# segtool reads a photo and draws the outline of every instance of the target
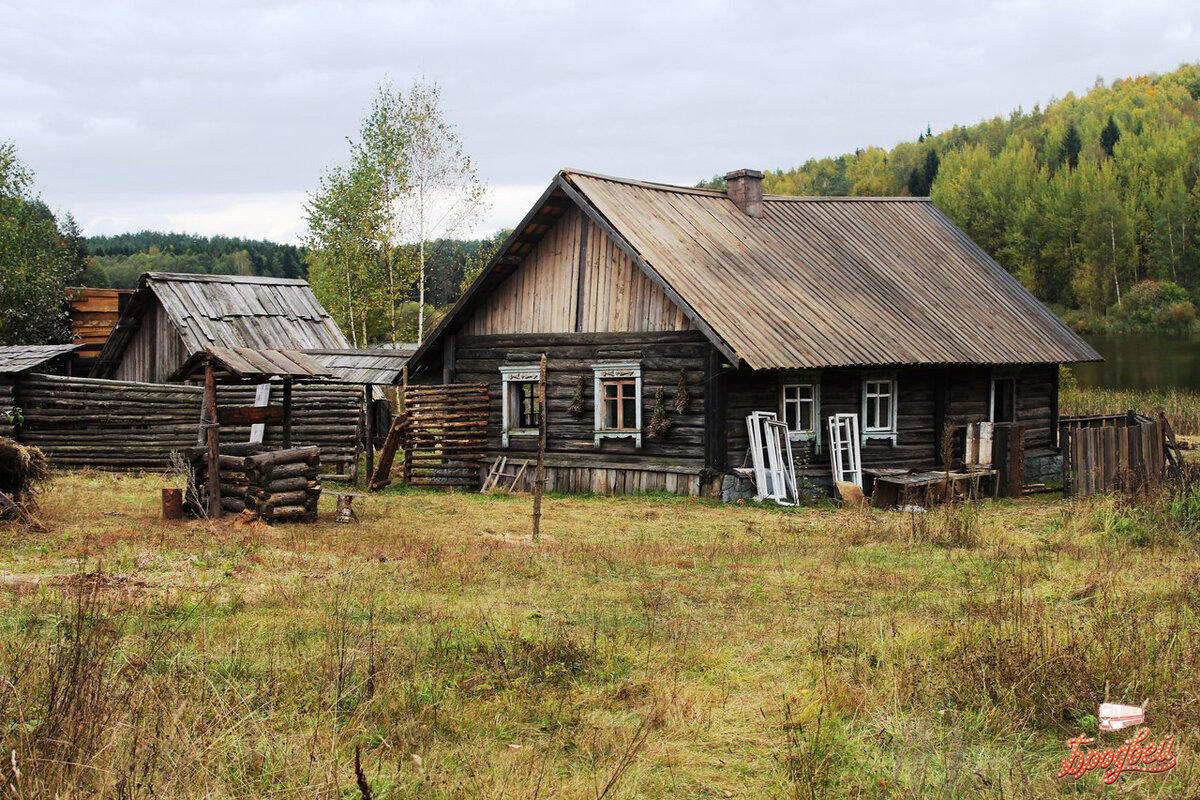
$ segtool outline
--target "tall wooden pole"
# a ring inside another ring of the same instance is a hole
[[[283,394],[282,449],[289,449],[291,446],[292,432],[292,382],[290,378],[285,378],[283,384]]]
[[[374,438],[373,401],[373,385],[364,385],[364,436],[366,474],[368,486],[374,473]]]
[[[539,416],[539,429],[538,452],[534,483],[534,495],[532,521],[532,538],[537,542],[540,537],[541,503],[545,480],[544,465],[547,431],[546,384],[547,359],[544,353],[540,357],[538,390]]]
[[[219,519],[222,511],[221,507],[219,465],[219,423],[217,417],[217,407],[215,377],[211,360],[206,360],[205,365],[203,402],[204,400],[208,450],[208,479],[209,515],[210,519]]]

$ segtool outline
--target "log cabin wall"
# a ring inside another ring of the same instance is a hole
[[[171,452],[183,452],[196,445],[202,393],[201,387],[179,384],[152,384],[33,374],[17,375],[12,402],[23,409],[23,421],[15,433],[18,441],[43,448],[55,468],[91,467],[116,470],[165,470],[171,468]],[[362,387],[335,385],[304,385],[293,388],[293,445],[319,445],[323,470],[338,479],[348,479],[356,454],[362,398]],[[219,405],[246,406],[254,403],[255,386],[218,386]],[[220,428],[223,445],[249,441],[249,426],[228,426]],[[266,425],[263,449],[278,449],[283,445],[280,425]],[[6,402],[0,388],[0,408]]]
[[[7,375],[0,375],[0,436],[12,438],[13,434],[13,427],[8,421],[4,412],[11,411],[16,405],[12,381],[15,376]]]
[[[1026,456],[1044,455],[1056,449],[1054,422],[1057,412],[1057,365],[1027,365],[1023,366],[904,367],[895,369],[829,369],[819,371],[821,425],[834,413],[862,414],[862,376],[895,374],[897,385],[897,440],[894,446],[889,441],[869,440],[862,448],[862,462],[865,467],[927,468],[940,464],[941,425],[958,429],[969,423],[990,419],[992,384],[993,377],[1013,377],[1016,382],[1016,421],[1026,425]],[[745,418],[752,410],[780,412],[780,386],[788,380],[786,372],[734,370],[727,377],[726,424],[727,468],[743,465],[749,447]],[[808,461],[810,475],[828,473],[828,451],[824,447],[815,455],[806,447],[796,447],[797,457]],[[954,458],[962,458],[961,434],[953,439]],[[823,427],[822,443],[828,438]]]
[[[140,326],[131,338],[113,375],[114,380],[154,383],[165,383],[183,363],[188,355],[183,342],[162,305],[155,300],[153,310],[142,316]]]
[[[462,336],[533,333],[668,331],[693,331],[693,324],[605,233],[588,220],[577,207],[570,208],[523,261],[520,267],[489,295],[482,306],[468,318],[458,333]]]
[[[710,347],[703,335],[693,331],[649,333],[638,332],[459,336],[456,343],[456,383],[486,383],[489,387],[488,460],[507,456],[511,463],[528,459],[532,468],[537,452],[537,436],[511,436],[507,448],[502,441],[503,408],[501,366],[527,366],[536,370],[540,354],[547,354],[547,489],[551,491],[592,491],[620,493],[653,490],[695,494],[700,491],[700,474],[704,467],[705,360]],[[640,449],[631,439],[602,439],[598,447],[594,439],[594,364],[615,361],[637,362],[641,365],[643,437]],[[647,431],[658,387],[663,387],[670,430],[662,436],[650,436]],[[677,414],[670,407],[683,370],[690,401],[687,413]],[[583,381],[583,408],[577,416],[569,413],[580,377]]]

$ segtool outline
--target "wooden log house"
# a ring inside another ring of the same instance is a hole
[[[546,489],[571,492],[663,490],[691,494],[712,491],[748,457],[747,413],[773,410],[787,423],[807,481],[821,483],[830,479],[824,420],[836,412],[859,415],[863,466],[920,468],[941,465],[943,435],[973,421],[1018,421],[1025,426],[1026,469],[1032,473],[1056,468],[1058,365],[1101,358],[925,198],[828,198],[763,196],[761,173],[745,169],[726,175],[728,191],[676,187],[567,170],[560,172],[485,269],[409,362],[410,381],[417,383],[486,383],[489,387],[488,459],[530,457],[537,447],[538,358],[547,354]],[[654,411],[661,388],[664,408]]]
[[[311,439],[307,444],[322,444],[323,463],[342,479],[356,480],[360,449],[365,444],[369,463],[377,429],[386,430],[389,416],[381,393],[372,387],[396,383],[411,349],[353,349],[338,326],[304,280],[252,276],[158,273],[142,274],[136,290],[124,305],[121,315],[95,361],[91,377],[153,384],[177,381],[184,363],[211,348],[273,349],[303,352],[332,373],[333,382],[362,389],[359,398],[347,407],[343,396],[331,397],[335,386],[299,392],[296,399],[299,414],[321,418],[342,430],[350,428],[338,450]]]

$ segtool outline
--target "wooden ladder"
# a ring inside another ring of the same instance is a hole
[[[528,460],[522,461],[516,472],[504,472],[508,464],[508,459],[505,455],[494,461],[480,489],[480,493],[486,493],[497,487],[501,478],[511,478],[504,492],[511,493],[527,469]]]

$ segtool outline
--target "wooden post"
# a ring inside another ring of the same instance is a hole
[[[369,483],[374,473],[374,440],[373,399],[373,385],[364,385],[364,407],[365,411],[364,424],[364,446],[365,452],[366,478]]]
[[[443,340],[443,384],[450,384],[454,382],[456,377],[456,334],[447,334]]]
[[[1022,423],[995,424],[993,444],[993,466],[997,471],[997,482],[999,486],[999,495],[1003,497],[1021,497],[1024,473],[1024,439],[1026,428]]]
[[[182,511],[183,493],[181,489],[177,488],[164,488],[162,491],[162,518],[165,520],[181,520],[183,515]]]
[[[541,503],[545,480],[544,461],[547,432],[546,385],[547,359],[544,353],[540,357],[538,390],[539,410],[539,431],[538,452],[534,483],[534,493],[532,523],[532,538],[537,542],[540,537]]]
[[[282,448],[287,449],[291,448],[292,432],[292,419],[293,415],[292,402],[292,382],[290,378],[285,378],[283,382],[283,397]]]
[[[208,443],[208,477],[209,513],[210,519],[219,519],[222,511],[221,506],[219,454],[219,424],[217,420],[217,405],[215,377],[211,360],[206,360],[204,379],[204,403],[206,410],[206,424]]]

